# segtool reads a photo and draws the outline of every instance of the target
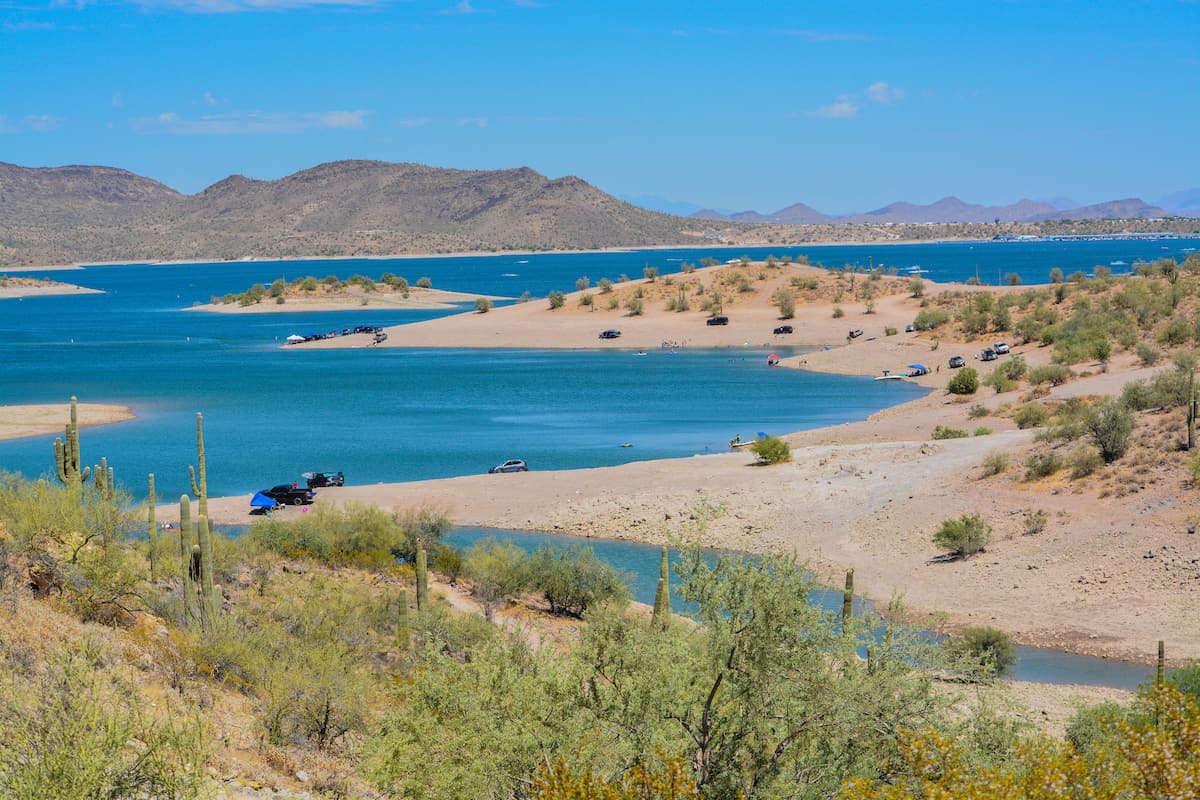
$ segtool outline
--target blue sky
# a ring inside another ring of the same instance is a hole
[[[126,168],[191,194],[233,173],[270,180],[327,160],[365,158],[477,169],[529,166],[551,177],[574,174],[614,194],[659,196],[726,208],[771,211],[799,201],[831,214],[867,210],[895,200],[928,203],[950,194],[987,205],[1066,196],[1082,204],[1134,196],[1150,201],[1200,184],[1200,2],[1149,2],[782,2],[572,2],[568,0],[56,0],[0,0],[0,160],[30,166],[101,164]]]

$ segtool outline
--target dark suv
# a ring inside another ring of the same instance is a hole
[[[706,319],[706,324],[710,326],[719,326],[728,325],[729,319],[727,316],[714,316]]]
[[[281,484],[268,489],[263,489],[260,493],[282,504],[301,505],[312,503],[315,497],[315,493],[306,488],[301,488],[294,484]]]
[[[792,325],[782,325],[777,327],[773,329],[773,334],[779,335],[786,334],[792,334],[794,330]]]
[[[306,472],[301,475],[306,479],[307,487],[311,489],[323,487],[339,487],[344,486],[344,474],[340,472]]]

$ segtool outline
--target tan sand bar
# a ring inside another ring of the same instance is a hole
[[[57,404],[40,404],[0,406],[0,440],[5,440],[62,433],[70,417],[70,403]],[[79,403],[76,408],[80,427],[90,427],[120,422],[133,419],[135,415],[128,406],[111,404],[91,404]]]

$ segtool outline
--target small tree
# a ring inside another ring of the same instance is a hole
[[[1093,441],[1097,446],[1105,463],[1111,463],[1124,455],[1128,448],[1134,425],[1134,414],[1117,398],[1106,398],[1093,408],[1086,421],[1086,428]]]
[[[795,299],[793,293],[789,290],[785,288],[781,288],[776,293],[774,298],[779,310],[781,319],[793,319],[795,312]]]
[[[925,281],[919,277],[914,277],[909,284],[909,290],[913,298],[919,298],[923,297],[925,289]]]
[[[432,288],[432,283],[430,277],[422,277],[417,280],[416,285],[418,288],[428,289]]]
[[[791,461],[792,455],[790,446],[781,438],[774,436],[768,436],[759,438],[750,445],[748,449],[760,458],[760,463],[767,464],[776,464]]]
[[[997,629],[989,627],[970,627],[964,629],[959,638],[950,645],[951,651],[961,659],[961,663],[973,671],[978,668],[985,676],[999,676],[1010,670],[1018,662],[1018,656],[1007,634]]]
[[[548,297],[549,309],[554,310],[560,308],[564,305],[565,299],[564,294],[560,291],[555,290],[549,293]]]
[[[477,312],[482,314],[490,311],[492,307],[492,302],[489,298],[483,297],[478,297],[475,301],[475,308]]]
[[[947,385],[947,389],[950,393],[962,395],[973,394],[978,390],[979,384],[979,379],[977,371],[971,367],[964,367],[956,373]]]
[[[496,606],[519,594],[528,586],[527,571],[527,553],[509,540],[502,542],[490,537],[473,545],[467,552],[464,561],[465,572],[472,582],[473,594],[482,606],[486,617],[492,619]]]
[[[992,530],[990,526],[984,523],[979,513],[965,514],[958,518],[944,520],[940,527],[933,535],[933,543],[949,552],[953,558],[966,558],[976,553],[983,551],[990,538]]]
[[[582,291],[588,289],[590,285],[590,279],[586,276],[578,278],[575,285],[577,290]]]

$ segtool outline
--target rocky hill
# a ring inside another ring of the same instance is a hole
[[[497,171],[469,171],[373,161],[343,161],[324,164],[269,182],[234,175],[188,197],[146,178],[106,167],[27,168],[0,164],[0,264],[48,264],[87,261],[376,255],[425,252],[573,249],[703,243],[707,224],[649,211],[622,202],[575,177],[550,179],[528,168]]]

